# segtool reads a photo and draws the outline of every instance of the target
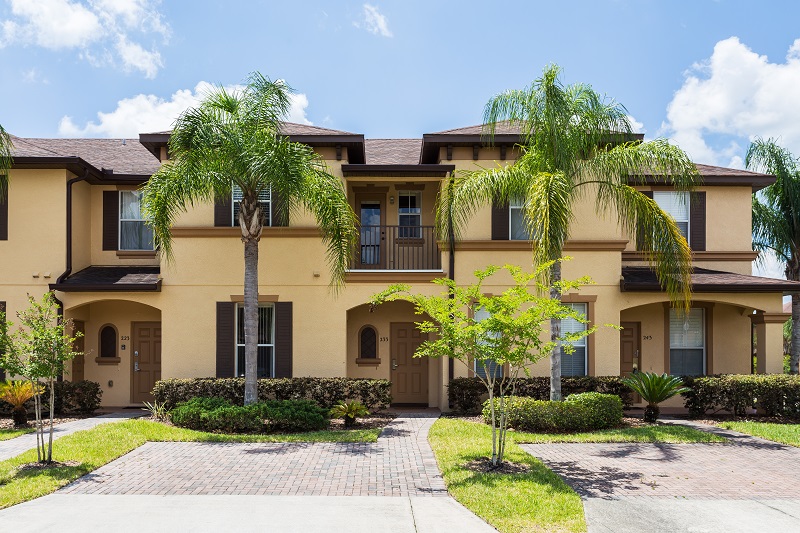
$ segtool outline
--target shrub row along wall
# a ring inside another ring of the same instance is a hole
[[[84,380],[75,382],[65,381],[55,383],[54,410],[56,414],[90,414],[99,409],[103,392],[98,382]],[[43,413],[49,413],[49,390],[46,385],[42,397]],[[0,401],[0,414],[8,416],[11,412],[12,406],[6,402]],[[33,398],[24,404],[31,414],[34,409],[34,402]]]
[[[283,400],[306,399],[313,400],[323,408],[330,408],[340,401],[349,400],[358,400],[370,409],[381,409],[391,404],[391,382],[387,380],[380,380],[349,378],[320,378],[305,377],[299,378],[264,379],[258,380],[258,400]],[[244,394],[244,378],[196,378],[194,379],[173,379],[158,381],[153,390],[155,401],[164,404],[166,409],[172,409],[180,402],[185,402],[196,397],[211,397],[222,398],[234,405],[242,405]]]
[[[757,407],[769,416],[781,416],[791,418],[800,418],[800,376],[794,375],[727,375],[703,377],[684,377],[684,384],[692,390],[683,394],[690,416],[698,417],[710,412],[726,411],[739,416],[745,415],[748,408]]]
[[[562,395],[565,397],[572,394],[587,392],[597,392],[619,396],[624,406],[629,408],[632,404],[632,391],[622,383],[622,378],[618,376],[584,376],[580,377],[562,377],[561,381]],[[449,383],[448,392],[451,409],[467,414],[479,414],[481,410],[481,403],[488,395],[487,390],[479,378],[455,378]],[[540,400],[550,400],[550,377],[518,378],[515,395],[519,397],[528,397]],[[499,394],[499,383],[497,389],[494,393]]]
[[[543,401],[528,397],[516,396],[505,401],[508,426],[518,430],[541,432],[569,432],[605,429],[619,425],[623,417],[623,402],[618,395],[587,392],[567,396],[564,402]],[[491,403],[488,399],[484,404],[482,413],[485,423],[491,423]],[[499,419],[499,399],[494,399],[496,418]]]

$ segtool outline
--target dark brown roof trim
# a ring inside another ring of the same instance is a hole
[[[441,147],[449,145],[454,146],[467,146],[472,147],[476,145],[486,146],[490,145],[486,136],[478,134],[465,135],[461,134],[424,134],[423,137],[420,159],[420,164],[433,164],[438,163],[439,157],[439,151]],[[521,138],[519,134],[498,134],[493,137],[492,145],[515,145],[520,143]]]
[[[343,164],[342,169],[344,177],[357,176],[396,177],[446,177],[447,174],[455,170],[455,165],[439,164],[420,164],[412,165],[390,164],[386,165],[348,164]]]
[[[56,290],[64,292],[160,292],[161,288],[162,280],[159,279],[156,283],[148,284],[84,284],[62,283],[55,283],[49,285],[50,290]]]
[[[699,268],[695,268],[693,274],[708,279],[709,277],[719,279],[711,283],[707,282],[692,282],[691,291],[699,293],[791,293],[800,292],[800,282],[758,277]],[[625,292],[665,292],[657,280],[654,272],[644,267],[623,267],[620,282],[620,291]]]
[[[78,156],[57,156],[53,157],[41,156],[27,157],[13,157],[13,168],[24,169],[32,168],[41,169],[65,169],[78,176],[88,173],[86,180],[93,185],[112,184],[140,184],[146,182],[151,176],[146,174],[124,174],[97,168]]]
[[[751,176],[741,175],[709,175],[701,174],[701,186],[750,186],[754,192],[758,191],[774,183],[776,179],[774,176],[762,174],[755,174]],[[668,185],[663,178],[658,178],[650,176],[644,176],[646,177],[628,180],[631,185]]]

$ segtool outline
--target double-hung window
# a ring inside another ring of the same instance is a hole
[[[676,375],[696,376],[705,374],[706,362],[705,308],[691,308],[688,313],[674,309],[670,309],[669,322],[670,359],[669,374]]]
[[[570,342],[574,350],[571,354],[567,354],[562,346],[561,362],[562,376],[583,376],[587,375],[587,364],[588,358],[587,341],[587,337],[585,336],[578,340]],[[561,320],[561,328],[562,334],[569,333],[577,333],[586,331],[588,325],[572,318],[566,318]],[[584,303],[571,303],[567,305],[576,311],[586,316],[588,304]]]
[[[261,209],[264,226],[273,226],[273,214],[271,189],[268,188],[259,192],[259,202]],[[242,189],[234,184],[232,194],[232,226],[239,226],[239,212],[241,203],[243,196]]]
[[[401,238],[416,238],[418,239],[422,237],[421,228],[421,192],[409,191],[398,191],[398,197],[399,231],[398,236]]]
[[[531,238],[525,218],[524,209],[524,202],[519,199],[512,199],[509,204],[509,240],[531,240]]]
[[[153,230],[148,224],[142,212],[141,200],[143,195],[142,191],[119,191],[119,250],[126,251],[149,251],[154,250]]]
[[[688,192],[674,191],[655,191],[653,194],[653,199],[663,211],[670,215],[675,221],[681,233],[688,242],[690,234],[690,195]]]
[[[474,360],[473,365],[473,369],[476,375],[486,379],[487,376],[492,376],[497,378],[503,376],[503,367],[495,362],[490,360],[481,361],[477,360]],[[482,307],[479,307],[474,310],[474,319],[477,323],[490,318],[490,313]],[[484,340],[480,340],[477,342],[492,342],[485,338]]]
[[[275,321],[274,306],[270,304],[260,304],[258,310],[258,316],[257,335],[258,339],[257,358],[257,378],[269,378],[275,376],[275,364],[274,357],[275,345],[274,341],[275,329]],[[236,376],[245,376],[245,332],[244,309],[243,304],[238,304],[236,312]]]

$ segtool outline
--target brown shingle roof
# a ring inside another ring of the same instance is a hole
[[[282,134],[289,135],[356,135],[354,133],[315,126],[288,122],[282,122],[280,130]]]
[[[692,291],[697,292],[791,292],[800,291],[800,282],[789,281],[782,279],[767,278],[694,267],[692,274]],[[662,291],[654,271],[647,267],[632,266],[622,268],[622,279],[620,285],[622,291]]]
[[[99,170],[103,168],[112,169],[115,174],[125,174],[150,175],[159,169],[160,163],[137,139],[97,139],[53,138],[49,139],[12,137],[12,142],[14,146],[14,157],[51,157],[55,158],[68,157],[79,157]]]
[[[63,291],[78,291],[82,292],[105,291],[159,291],[161,283],[159,279],[160,267],[132,266],[90,266],[70,276],[58,284],[51,284],[50,288]]]
[[[391,164],[414,165],[419,164],[422,139],[365,139],[366,160],[366,164]]]
[[[744,170],[721,167],[703,164],[696,164],[697,169],[702,176],[716,176],[745,177],[749,178],[769,176],[768,175],[761,173]]]
[[[431,133],[434,135],[480,135],[484,133],[484,125],[474,125],[465,127],[445,130]],[[495,130],[495,134],[520,134],[520,129],[518,124],[509,122],[502,122],[497,124]]]

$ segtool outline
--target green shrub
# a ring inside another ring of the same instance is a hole
[[[749,408],[757,407],[769,416],[778,416],[790,418],[800,418],[800,376],[773,374],[771,375],[726,375],[683,378],[684,385],[692,390],[682,394],[685,400],[685,405],[691,417],[699,417],[710,412],[726,411],[737,416],[744,416]]]
[[[381,409],[391,403],[391,382],[387,380],[380,380],[349,378],[302,378],[262,379],[258,381],[258,394],[260,400],[285,400],[306,399],[314,401],[322,407],[329,409],[340,401],[357,400],[370,409]],[[153,392],[156,401],[165,405],[167,409],[173,409],[178,403],[185,402],[194,397],[220,397],[226,399],[233,405],[242,405],[244,394],[244,378],[196,378],[194,379],[174,379],[158,381]]]
[[[54,410],[56,414],[90,414],[99,409],[103,392],[98,382],[84,380],[76,382],[64,381],[54,383]],[[49,389],[45,384],[43,395],[43,412],[49,413]],[[8,415],[11,411],[11,406],[0,401],[0,415]],[[33,411],[33,400],[31,399],[23,405],[29,413]]]
[[[274,400],[256,403],[248,406],[234,405],[225,399],[216,397],[208,398],[197,397],[180,404],[170,411],[170,418],[175,425],[186,428],[204,431],[230,433],[250,433],[264,431],[297,432],[320,430],[327,426],[326,410],[309,400]]]
[[[630,407],[632,403],[631,390],[622,382],[622,378],[618,376],[581,376],[579,377],[562,377],[561,382],[563,396],[587,392],[596,392],[617,395],[621,400],[624,407]],[[450,381],[448,392],[451,407],[456,411],[467,414],[477,414],[481,412],[481,400],[487,396],[487,390],[478,378],[457,378]],[[549,400],[550,394],[550,381],[549,377],[518,378],[515,396],[520,397],[529,397],[540,400]],[[499,395],[499,389],[494,392]]]
[[[296,432],[315,431],[325,429],[328,425],[328,409],[319,407],[315,402],[308,400],[273,400],[255,404],[266,424],[268,431],[287,432]]]
[[[570,396],[563,402],[555,402],[527,397],[514,397],[506,400],[506,410],[509,427],[519,430],[539,432],[576,432],[608,428],[620,424],[622,420],[622,401],[618,396],[598,393],[583,393]],[[491,416],[491,406],[488,400],[484,403],[482,414],[485,421],[490,424]],[[499,401],[495,397],[495,407],[499,409]]]

